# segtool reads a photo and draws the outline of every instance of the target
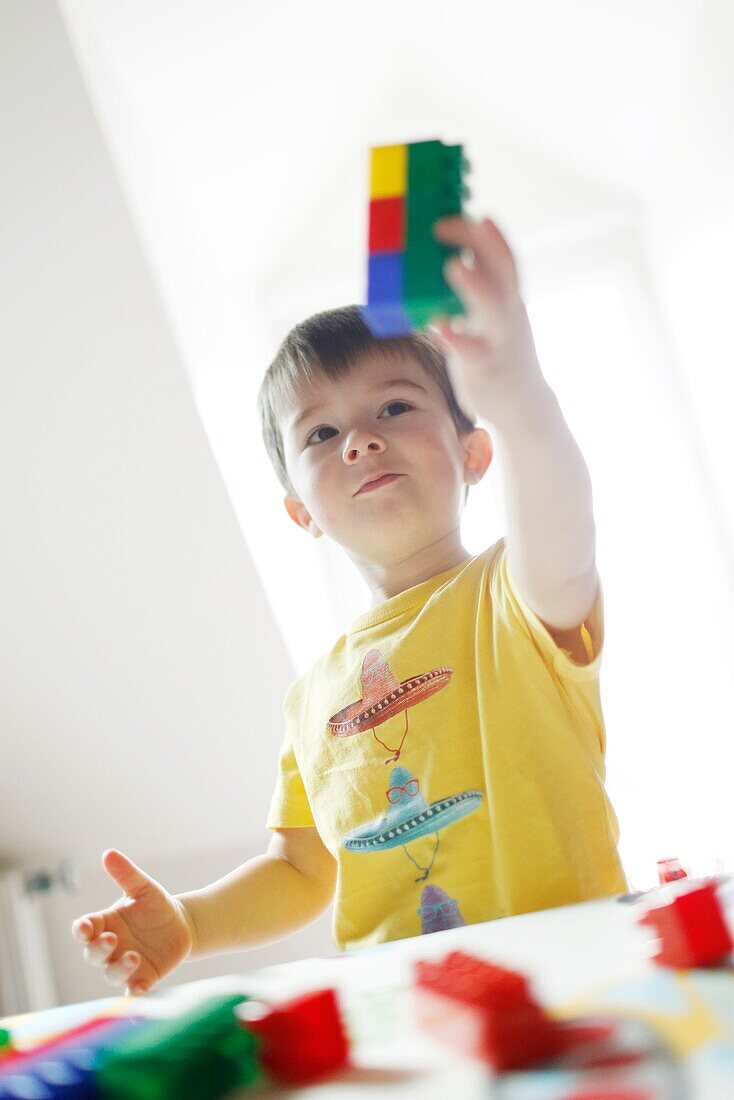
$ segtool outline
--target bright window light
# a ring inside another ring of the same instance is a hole
[[[729,715],[729,675],[724,665],[726,623],[715,614],[723,582],[715,529],[687,418],[683,416],[672,375],[643,352],[621,294],[612,284],[599,284],[544,296],[528,304],[540,362],[589,467],[594,491],[598,559],[606,606],[606,642],[601,683],[607,731],[607,787],[621,824],[620,852],[632,884],[656,885],[656,860],[676,855],[695,873],[710,873],[734,859],[723,814],[730,800],[728,769],[711,768],[711,762],[732,753],[723,734],[722,715]],[[470,493],[464,521],[465,545],[475,554],[505,526],[499,515],[499,475],[490,476]]]

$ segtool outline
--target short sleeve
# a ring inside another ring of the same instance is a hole
[[[266,821],[266,826],[271,829],[284,828],[311,827],[315,824],[290,738],[286,735],[281,748],[278,767],[278,773],[269,811]]]
[[[530,634],[535,645],[541,653],[545,661],[561,680],[585,681],[598,679],[604,642],[604,615],[602,586],[600,582],[593,608],[585,620],[587,635],[587,645],[593,645],[594,657],[586,664],[578,664],[566,650],[558,646],[551,634],[517,589],[508,570],[506,546],[503,539],[503,544],[490,575],[490,588],[493,601],[504,609],[507,615],[517,620]]]
[[[514,586],[508,573],[505,540],[500,540],[501,544],[488,564],[488,587],[491,600],[496,645],[502,640],[515,654],[514,662],[515,674],[522,677],[527,684],[546,682],[589,751],[603,759],[606,751],[606,733],[601,703],[599,678],[603,644],[603,597],[600,585],[594,607],[586,621],[592,625],[595,655],[588,664],[577,663],[566,650],[560,648],[545,626]],[[549,713],[553,713],[553,702],[549,696]]]

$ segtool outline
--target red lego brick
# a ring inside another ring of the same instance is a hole
[[[592,1086],[579,1092],[575,1091],[566,1095],[565,1100],[655,1100],[659,1095],[657,1090],[653,1092],[649,1088],[633,1086],[629,1088],[622,1086],[618,1087]]]
[[[660,886],[673,881],[688,877],[686,872],[681,865],[677,858],[672,858],[657,861],[658,874]]]
[[[305,1084],[316,1081],[347,1065],[349,1060],[349,1046],[334,989],[325,989],[301,996],[276,1007],[257,1019],[242,1017],[245,1027],[259,1037],[262,1043],[258,1058],[271,1076],[279,1082],[290,1085]]]
[[[401,196],[372,200],[369,205],[369,251],[370,255],[386,252],[402,252],[405,248],[405,199]]]
[[[734,950],[734,943],[717,896],[715,883],[708,883],[675,896],[669,903],[650,909],[638,918],[639,923],[653,927],[660,940],[659,949],[652,959],[659,964],[679,968],[691,968],[712,965],[722,961]]]
[[[521,974],[459,952],[453,952],[438,962],[415,962],[414,998],[419,1026],[462,1051],[487,1061],[498,1071],[526,1067],[557,1052],[559,1048],[559,1026],[531,996],[526,978]]]
[[[531,1067],[492,1077],[490,1095],[520,1097],[563,1096],[564,1100],[653,1100],[674,1095],[688,1095],[684,1075],[679,1075],[678,1058],[651,1025],[638,1019],[621,1016],[586,1016],[559,1021],[559,1027],[565,1031],[564,1043],[560,1054]]]
[[[449,954],[442,960],[436,962],[420,961],[415,963],[415,980],[420,987],[474,1005],[484,1005],[490,999],[507,1007],[526,1004],[529,997],[527,979],[521,974],[458,951]]]

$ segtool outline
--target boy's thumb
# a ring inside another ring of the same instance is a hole
[[[126,896],[135,897],[145,888],[158,885],[149,876],[120,851],[113,849],[108,849],[103,853],[102,860],[104,869],[123,891]]]

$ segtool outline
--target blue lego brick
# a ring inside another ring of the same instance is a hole
[[[27,1071],[8,1075],[7,1081],[0,1082],[0,1097],[18,1100],[81,1100],[90,1100],[99,1096],[94,1084],[92,1071],[74,1065],[71,1056],[57,1056],[35,1062]]]
[[[373,306],[359,306],[359,312],[375,337],[386,338],[410,334],[413,329],[412,321],[401,304],[378,304]]]
[[[389,252],[369,256],[368,283],[368,305],[399,304],[402,300],[404,254],[400,252]]]
[[[375,336],[382,338],[406,334],[412,331],[412,321],[402,304],[404,252],[389,252],[369,256],[368,291],[368,305],[359,308],[361,315]]]

